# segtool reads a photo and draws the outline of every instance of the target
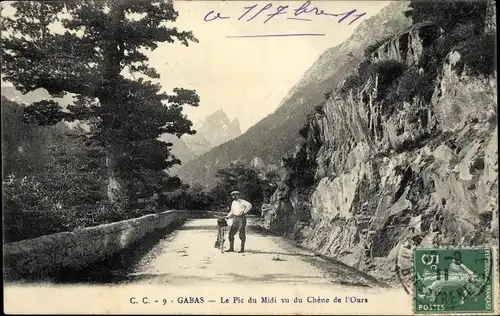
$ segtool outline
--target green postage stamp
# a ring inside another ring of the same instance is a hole
[[[493,312],[494,308],[493,279],[493,253],[491,248],[466,249],[458,248],[448,248],[444,249],[434,248],[427,249],[415,249],[413,259],[413,290],[414,310],[415,314],[468,314]]]

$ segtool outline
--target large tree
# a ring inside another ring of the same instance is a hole
[[[195,91],[176,88],[171,95],[160,91],[161,87],[148,79],[156,79],[160,77],[157,71],[149,65],[145,50],[155,50],[163,42],[173,43],[177,41],[186,46],[197,41],[191,32],[180,31],[165,24],[176,20],[178,14],[174,9],[172,1],[146,0],[100,0],[96,1],[38,1],[16,2],[12,4],[16,14],[2,18],[2,71],[4,80],[11,82],[17,89],[24,93],[44,88],[54,97],[72,93],[77,95],[76,102],[65,110],[54,101],[38,101],[26,107],[26,119],[40,124],[51,125],[63,120],[86,120],[92,127],[91,139],[104,147],[107,155],[106,162],[109,177],[108,198],[114,203],[126,203],[138,189],[135,183],[148,173],[140,170],[159,171],[164,170],[179,162],[170,152],[172,144],[158,142],[157,137],[163,133],[175,134],[179,137],[184,134],[193,134],[192,124],[182,112],[182,105],[198,106],[199,98]],[[54,31],[63,26],[64,32]],[[124,76],[128,72],[132,76]]]

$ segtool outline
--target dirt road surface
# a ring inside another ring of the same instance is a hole
[[[310,251],[298,248],[293,245],[282,237],[272,235],[261,230],[254,224],[256,219],[249,219],[247,227],[247,239],[245,253],[222,253],[214,247],[217,233],[216,219],[196,219],[188,221],[180,228],[161,239],[148,253],[144,255],[127,278],[130,282],[152,284],[184,284],[188,283],[203,284],[219,284],[223,283],[238,284],[260,283],[283,284],[340,284],[359,287],[377,287],[382,286],[375,279],[345,265],[320,258]],[[240,241],[238,235],[235,235],[235,251],[239,250]],[[227,250],[228,244],[227,237],[225,244]]]

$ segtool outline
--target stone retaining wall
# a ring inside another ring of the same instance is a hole
[[[185,219],[192,216],[191,212],[172,210],[156,214],[152,214],[137,218],[113,223],[80,229],[72,232],[64,232],[11,243],[4,245],[4,276],[11,280],[29,276],[44,277],[62,269],[72,269],[77,270],[85,267],[93,263],[98,262],[115,254],[139,241],[149,234],[156,230],[165,228],[174,222]]]
[[[191,218],[211,218],[224,217],[230,212],[211,211],[195,210],[191,210],[193,211],[188,211],[188,217]]]

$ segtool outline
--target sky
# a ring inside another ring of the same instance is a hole
[[[187,107],[184,111],[194,123],[219,109],[223,109],[230,119],[238,118],[243,132],[269,114],[275,111],[288,92],[300,79],[304,73],[326,49],[338,45],[348,38],[359,23],[380,11],[389,2],[375,1],[312,1],[307,8],[317,8],[328,13],[340,13],[356,9],[356,13],[367,13],[349,26],[354,17],[347,18],[343,23],[338,23],[339,17],[316,15],[312,13],[295,16],[293,9],[298,9],[305,1],[174,1],[174,6],[179,14],[177,21],[171,24],[181,30],[192,31],[199,42],[186,47],[180,44],[161,43],[154,52],[148,52],[151,66],[155,67],[161,75],[160,83],[167,92],[176,87],[195,89],[200,97],[200,107]],[[307,33],[326,34],[322,36],[298,36],[251,38],[236,38],[227,36],[241,36],[288,33]],[[289,7],[265,23],[267,13],[274,13],[280,5]],[[208,18],[214,17],[217,13],[226,18],[205,22],[205,17],[211,10],[215,11]],[[271,7],[263,11],[250,21],[247,21],[269,3]],[[257,5],[241,19],[237,20],[249,7]],[[306,18],[310,21],[287,19],[290,17]]]

